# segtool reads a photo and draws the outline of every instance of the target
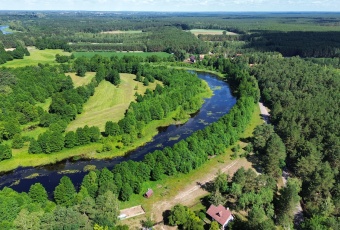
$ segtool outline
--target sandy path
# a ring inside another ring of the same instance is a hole
[[[262,102],[259,102],[259,104],[261,115],[264,121],[268,124],[270,123],[269,119],[270,115],[268,111],[268,108],[264,106]]]

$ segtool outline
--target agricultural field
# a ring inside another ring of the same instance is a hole
[[[124,56],[134,56],[143,57],[143,58],[155,55],[161,58],[165,58],[170,56],[172,55],[165,52],[75,52],[73,53],[76,58],[83,56],[90,58],[97,54],[105,57],[109,57],[116,56],[120,58]]]
[[[73,131],[80,127],[84,127],[85,125],[92,126],[97,126],[102,131],[104,131],[106,121],[112,121],[117,122],[124,117],[124,113],[129,106],[131,102],[135,100],[134,92],[138,92],[139,94],[143,94],[147,88],[152,90],[156,87],[157,81],[150,83],[148,87],[146,87],[140,82],[135,81],[135,75],[129,74],[120,74],[121,80],[121,84],[117,87],[107,81],[102,81],[96,89],[94,94],[84,105],[83,109],[83,113],[77,116],[75,120],[70,123],[66,131]]]
[[[0,66],[4,67],[8,67],[12,68],[37,65],[40,63],[43,64],[58,64],[55,60],[55,58],[56,54],[63,55],[71,55],[71,53],[67,52],[62,51],[64,50],[58,49],[50,49],[40,50],[34,47],[28,47],[29,53],[30,51],[30,56],[25,56],[24,59],[16,59],[12,61],[8,61],[8,62]]]
[[[190,30],[190,32],[197,36],[200,34],[207,35],[222,35],[224,30],[218,30],[202,29],[194,29]],[[231,32],[227,31],[226,34],[227,35],[238,35],[238,34]]]
[[[77,76],[76,73],[66,73],[66,75],[70,76],[73,82],[74,87],[78,87],[83,86],[89,84],[94,77],[95,77],[96,73],[94,72],[87,72],[84,77]]]

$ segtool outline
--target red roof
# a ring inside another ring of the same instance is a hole
[[[220,224],[223,226],[224,226],[229,219],[232,218],[232,215],[229,209],[221,205],[217,206],[211,205],[207,211],[207,214],[210,216]]]

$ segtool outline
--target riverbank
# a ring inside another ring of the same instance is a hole
[[[29,143],[25,143],[24,148],[17,150],[13,150],[13,158],[6,160],[0,162],[0,173],[4,173],[12,171],[20,167],[35,167],[54,164],[70,159],[84,160],[91,159],[95,159],[99,160],[110,159],[123,156],[139,147],[144,145],[152,140],[154,136],[158,134],[158,127],[165,127],[173,124],[177,125],[185,123],[190,118],[189,114],[196,111],[189,111],[187,118],[180,120],[175,120],[173,119],[180,110],[170,112],[168,116],[161,120],[155,120],[146,125],[144,129],[145,135],[141,138],[137,139],[134,143],[129,146],[122,146],[111,151],[98,153],[97,150],[99,150],[103,147],[101,143],[93,143],[89,145],[81,146],[70,149],[64,149],[58,153],[46,154],[28,154],[28,147]],[[212,96],[212,91],[209,87],[205,87],[206,91],[196,96],[201,99],[202,106],[204,99]],[[203,81],[207,85],[207,82]]]

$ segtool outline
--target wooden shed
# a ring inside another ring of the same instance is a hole
[[[148,198],[152,196],[153,194],[153,190],[149,188],[148,190],[144,195],[144,197]]]

